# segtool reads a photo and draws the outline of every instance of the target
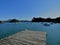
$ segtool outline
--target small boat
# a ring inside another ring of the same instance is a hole
[[[45,23],[44,26],[50,26],[50,24]]]
[[[14,23],[17,24],[19,24],[19,22]]]
[[[50,23],[53,24],[53,22]]]

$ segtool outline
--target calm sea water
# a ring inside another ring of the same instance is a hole
[[[50,24],[50,26],[44,26],[43,23],[38,23],[26,22],[21,22],[18,24],[12,23],[0,24],[0,38],[3,38],[13,34],[20,31],[27,29],[37,31],[43,31],[47,32],[47,45],[60,45],[60,24]]]

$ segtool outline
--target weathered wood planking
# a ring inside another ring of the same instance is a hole
[[[0,45],[46,45],[46,32],[34,31],[28,30],[24,30],[26,31],[22,31],[17,33],[5,38],[0,40]]]

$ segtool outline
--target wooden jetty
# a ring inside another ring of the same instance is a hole
[[[24,30],[26,31],[22,31],[12,35],[7,37],[3,39],[0,39],[0,45],[46,45],[46,32],[34,31],[28,30]]]

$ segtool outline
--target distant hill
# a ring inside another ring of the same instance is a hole
[[[8,20],[8,22],[20,22],[20,20],[15,19],[12,19]]]
[[[32,22],[49,22],[60,23],[60,17],[54,18],[40,18],[42,17],[37,18],[33,17]]]
[[[15,19],[11,19],[3,21],[0,21],[0,25],[2,23],[8,23],[11,22],[9,23],[14,22],[49,22],[60,23],[60,17],[54,18],[52,18],[48,17],[50,18],[46,18],[38,17],[39,18],[33,17],[33,19],[31,21],[27,20],[21,20]]]
[[[3,22],[1,21],[0,21],[1,24]]]
[[[0,24],[4,23],[4,21],[0,21]]]

